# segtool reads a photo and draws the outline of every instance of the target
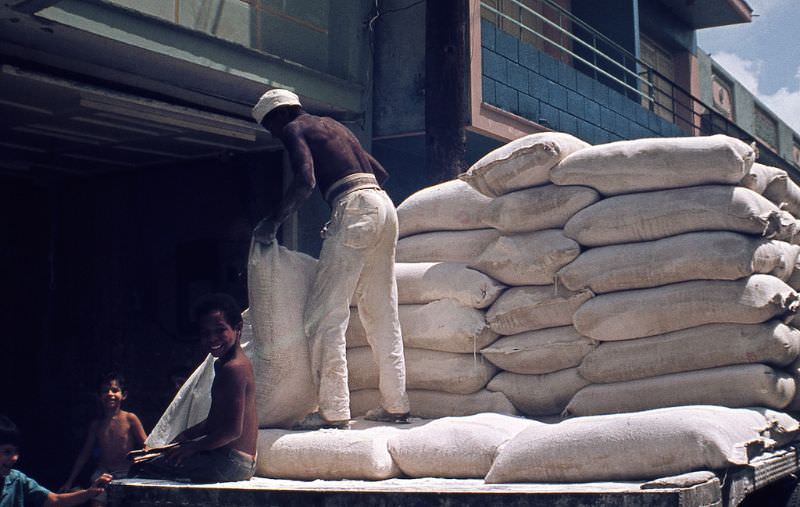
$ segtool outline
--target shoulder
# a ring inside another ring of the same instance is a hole
[[[135,413],[127,411],[123,411],[125,417],[128,421],[132,423],[136,423],[140,421],[138,417]]]
[[[6,477],[6,483],[9,484],[16,482],[32,480],[27,475],[20,471],[16,469],[11,469]]]
[[[36,494],[47,495],[50,491],[46,488],[42,486],[36,481],[17,469],[12,469],[9,473],[6,479],[6,483],[7,487],[15,488],[19,488],[27,494]]]
[[[249,377],[253,377],[253,371],[252,364],[248,358],[243,354],[240,356],[218,366],[220,367],[215,372],[216,378],[226,381],[232,381],[245,380]]]
[[[287,123],[283,130],[284,133],[295,137],[300,137],[315,126],[316,122],[312,121],[305,117],[310,115],[302,115]]]

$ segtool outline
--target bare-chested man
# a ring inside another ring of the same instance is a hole
[[[281,223],[305,201],[317,185],[332,209],[332,215],[322,232],[324,240],[313,284],[306,303],[304,320],[311,351],[313,375],[318,384],[318,412],[308,415],[295,429],[314,429],[322,427],[347,428],[350,418],[345,347],[345,333],[350,315],[349,302],[355,301],[378,366],[382,408],[370,410],[365,418],[389,422],[407,422],[409,407],[405,384],[405,368],[402,339],[397,310],[397,291],[394,273],[395,252],[398,230],[396,209],[380,185],[389,177],[382,165],[364,150],[352,132],[332,118],[313,116],[302,109],[298,96],[286,90],[275,89],[265,92],[253,109],[253,117],[286,147],[294,176],[275,214],[262,220],[254,231],[255,239],[266,244],[272,242]]]
[[[122,403],[127,397],[124,378],[121,374],[114,372],[104,375],[99,384],[98,398],[103,414],[100,418],[93,420],[90,424],[84,444],[76,459],[69,477],[59,491],[66,492],[71,490],[76,478],[87,462],[94,448],[98,451],[98,466],[92,476],[92,480],[107,472],[116,479],[125,477],[130,466],[127,456],[128,452],[142,446],[146,438],[146,433],[139,419],[134,413],[122,410]],[[105,494],[92,499],[93,505],[105,504]]]
[[[183,479],[203,483],[249,480],[254,473],[257,444],[258,422],[255,400],[255,380],[251,362],[243,352],[240,342],[243,323],[239,307],[233,298],[225,294],[210,294],[195,307],[194,317],[204,349],[217,359],[214,364],[215,374],[211,389],[211,407],[205,420],[185,430],[174,439],[179,445],[166,451],[164,456],[135,466],[131,471],[131,476],[168,479]]]

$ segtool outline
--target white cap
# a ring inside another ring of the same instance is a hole
[[[275,108],[283,106],[300,106],[299,97],[293,92],[283,89],[271,89],[264,93],[253,108],[251,113],[254,119],[260,124],[264,117]]]

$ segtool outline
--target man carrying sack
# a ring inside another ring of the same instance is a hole
[[[304,312],[305,331],[310,344],[312,375],[317,383],[319,411],[309,415],[293,429],[348,428],[350,418],[345,335],[350,316],[349,303],[354,300],[379,368],[379,383],[382,407],[368,411],[365,419],[399,423],[407,422],[409,406],[405,385],[405,365],[397,305],[397,290],[394,273],[395,253],[398,231],[397,214],[393,203],[380,186],[388,176],[384,168],[364,149],[351,131],[334,119],[312,115],[303,110],[297,95],[287,90],[273,89],[265,92],[251,111],[255,120],[283,143],[289,155],[293,177],[275,214],[263,219],[254,230],[254,240],[267,244],[272,242],[281,223],[305,201],[317,185],[332,209],[331,218],[321,231],[324,239],[316,272]]]

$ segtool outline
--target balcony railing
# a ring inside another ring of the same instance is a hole
[[[719,133],[756,143],[760,152],[760,162],[796,172],[797,170],[770,147],[697,98],[627,50],[563,8],[552,0],[539,0],[523,2],[518,0],[485,0],[480,3],[483,16],[501,29],[536,47],[541,51],[613,88],[658,116],[674,124],[690,135],[709,135]],[[538,4],[539,9],[531,8],[531,4]]]

